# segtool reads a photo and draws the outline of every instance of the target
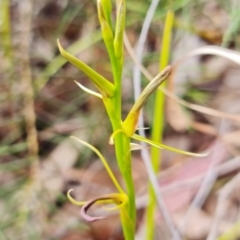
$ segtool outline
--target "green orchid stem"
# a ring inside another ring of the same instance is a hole
[[[115,87],[114,96],[108,97],[103,97],[103,101],[107,111],[110,120],[112,125],[113,132],[114,132],[122,128],[121,114],[122,108],[121,104],[122,83],[121,79],[122,77],[123,55],[123,34],[125,26],[125,13],[126,9],[125,4],[125,0],[121,0],[117,7],[117,19],[115,29],[114,38],[113,40],[109,29],[111,29],[111,24],[107,17],[106,18],[107,14],[103,15],[102,12],[109,14],[109,8],[107,4],[104,4],[104,1],[98,5],[99,9],[98,13],[99,15],[100,23],[102,27],[102,34],[105,45],[107,49],[111,64]],[[134,185],[132,177],[131,163],[130,144],[130,138],[123,133],[118,133],[114,139],[116,156],[119,168],[123,177],[125,184],[127,192],[129,202],[124,208],[125,210],[121,211],[121,221],[125,238],[127,240],[133,240],[134,238],[136,217],[135,194]],[[108,26],[106,25],[108,21]]]
[[[133,180],[132,176],[131,163],[131,154],[127,154],[130,152],[130,138],[125,135],[126,134],[120,133],[115,138],[115,148],[117,155],[117,157],[121,162],[122,174],[126,187],[128,197],[129,201],[129,205],[127,207],[126,205],[126,210],[125,215],[121,216],[121,220],[124,234],[126,240],[133,240],[134,238],[136,219],[136,213],[135,196],[135,192]],[[118,142],[122,143],[122,145],[118,145]]]
[[[130,150],[130,138],[121,132],[115,136],[114,141],[116,156],[119,168],[123,177],[126,187],[127,193],[129,200],[128,206],[125,206],[126,211],[124,215],[121,215],[121,220],[125,238],[126,240],[130,240],[134,239],[136,217],[135,194],[134,185],[132,177],[131,164],[131,154],[129,154]],[[121,115],[116,109],[115,105],[116,99],[112,98],[102,98],[112,125],[113,131],[114,132],[122,128],[122,124],[121,119]],[[130,220],[125,219],[127,215]],[[128,222],[128,224],[125,223]]]
[[[154,142],[161,143],[163,134],[164,122],[163,115],[164,117],[164,109],[165,97],[163,93],[159,90],[157,90],[155,100],[154,113],[152,135],[152,139]],[[162,45],[161,49],[160,64],[159,69],[160,71],[168,65],[169,59],[170,48],[172,28],[174,19],[174,14],[170,9],[167,14],[164,28]],[[149,201],[148,206],[146,212],[146,226],[147,224],[146,240],[150,240],[154,239],[155,225],[155,219],[156,199],[154,191],[151,185],[149,185]],[[159,170],[161,165],[161,150],[155,147],[151,147],[151,156],[153,168],[156,174]],[[166,87],[166,82],[161,86]]]
[[[133,184],[131,165],[131,154],[128,154],[130,150],[130,139],[125,134],[121,133],[118,133],[114,140],[115,142],[115,148],[117,160],[126,186],[127,193],[129,200],[129,204],[126,208],[126,213],[121,218],[122,225],[125,237],[126,240],[133,240],[135,231],[136,215],[135,195],[134,182]],[[129,218],[128,220],[125,218]]]
[[[129,200],[129,215],[132,220],[133,224],[133,226],[135,226],[136,218],[136,212],[135,197],[135,193],[134,184],[132,176],[132,164],[131,154],[128,154],[131,152],[130,145],[130,138],[128,137],[124,134],[119,134],[122,136],[123,144],[123,150],[125,155],[124,164],[124,170],[123,174],[125,181],[125,182],[127,189]]]
[[[131,219],[130,218],[126,210],[124,209],[123,208],[120,212],[120,216],[123,229],[124,237],[125,235],[125,240],[134,240],[134,238],[135,232],[133,231],[134,227],[134,226]]]

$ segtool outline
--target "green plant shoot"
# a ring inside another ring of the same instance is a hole
[[[138,144],[131,144],[131,139],[145,142],[157,148],[163,148],[184,154],[198,156],[203,156],[203,154],[196,154],[183,151],[141,137],[135,134],[137,128],[137,124],[140,111],[151,94],[168,78],[171,73],[171,67],[169,66],[164,69],[146,86],[139,98],[135,103],[124,121],[122,121],[121,111],[122,107],[121,99],[122,85],[122,71],[124,60],[123,35],[125,29],[126,9],[126,5],[125,0],[121,0],[117,1],[116,27],[113,27],[112,18],[112,6],[110,0],[97,0],[97,10],[103,39],[110,59],[114,82],[112,83],[80,60],[64,50],[59,41],[57,42],[60,52],[64,58],[74,65],[88,77],[98,89],[99,93],[89,89],[77,82],[76,83],[82,90],[102,100],[112,126],[113,133],[110,138],[110,143],[115,145],[116,158],[124,183],[124,187],[120,186],[109,166],[106,160],[98,150],[92,145],[74,137],[79,143],[84,145],[97,154],[114,184],[118,192],[96,197],[87,201],[77,201],[70,196],[71,189],[68,193],[68,198],[74,205],[82,206],[81,213],[82,217],[87,221],[98,221],[106,217],[105,216],[97,217],[89,216],[87,212],[91,206],[98,203],[115,204],[116,206],[112,208],[106,208],[106,210],[119,210],[121,222],[124,234],[126,240],[133,240],[135,235],[136,219],[135,193],[131,165],[132,164],[131,151],[141,149]]]

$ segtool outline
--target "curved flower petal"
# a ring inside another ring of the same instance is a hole
[[[70,137],[72,138],[84,145],[91,149],[94,153],[95,152],[98,157],[99,157],[108,173],[111,179],[116,187],[120,193],[124,193],[124,192],[114,175],[106,160],[103,156],[99,151],[99,150],[95,148],[95,147],[88,143],[73,136]]]
[[[70,194],[73,190],[74,189],[70,189],[67,194],[67,197],[72,204],[79,206],[84,206],[82,205],[86,204],[86,201],[77,201],[73,198],[72,197]]]
[[[185,151],[168,146],[163,144],[159,143],[153,141],[140,136],[136,134],[135,133],[132,137],[133,139],[145,142],[155,147],[162,149],[164,149],[181,154],[187,155],[188,156],[201,157],[205,157],[209,154],[207,153],[203,153],[197,154],[199,153],[194,153],[186,151]]]
[[[70,189],[67,194],[67,197],[69,201],[73,204],[77,206],[82,206],[86,204],[88,202],[86,201],[76,201],[70,194],[73,190],[74,189]],[[112,203],[113,201],[112,199],[110,200],[99,201],[99,203]]]
[[[101,220],[106,218],[105,216],[95,217],[89,216],[87,213],[87,212],[92,205],[99,201],[101,201],[102,202],[111,200],[112,201],[119,206],[116,206],[116,207],[108,209],[110,211],[119,209],[123,208],[126,203],[128,202],[128,198],[126,194],[120,193],[114,193],[112,194],[108,194],[97,197],[90,200],[85,203],[81,209],[81,214],[84,219],[89,222],[91,222]]]
[[[123,129],[119,129],[115,131],[111,134],[109,141],[109,144],[112,145],[114,144],[114,137],[118,134],[122,132],[123,133],[124,132]]]

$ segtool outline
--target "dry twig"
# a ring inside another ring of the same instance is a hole
[[[26,126],[27,140],[29,159],[31,162],[30,177],[36,177],[38,170],[38,150],[37,131],[35,125],[36,119],[34,107],[34,94],[32,84],[32,76],[30,64],[29,53],[31,41],[31,35],[32,9],[32,0],[27,0],[25,1],[19,1],[19,10],[18,33],[18,37],[19,41],[17,45],[16,54],[17,52],[16,61],[18,62],[20,81],[21,79],[21,90],[23,98],[23,113],[25,121]]]

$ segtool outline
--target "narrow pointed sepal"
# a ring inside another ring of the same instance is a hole
[[[147,149],[147,148],[139,144],[134,143],[130,143],[130,149],[131,151],[135,151],[140,150]]]
[[[88,143],[84,141],[73,136],[70,137],[74,139],[78,142],[86,146],[90,149],[99,157],[102,162],[102,163],[104,166],[109,175],[115,186],[121,194],[122,193],[124,192],[114,175],[106,160],[103,156],[99,151],[99,150],[95,148],[95,147]]]
[[[130,111],[123,123],[122,126],[123,130],[126,134],[127,136],[131,137],[134,133],[137,127],[139,115],[142,108],[151,94],[168,78],[172,71],[172,67],[171,66],[167,66],[164,70],[159,73],[146,87],[142,92]]]
[[[167,150],[181,154],[189,156],[198,157],[205,157],[209,154],[207,153],[194,153],[186,151],[185,151],[168,146],[163,144],[159,143],[153,141],[140,136],[136,134],[135,133],[132,137],[133,139],[147,143],[150,145],[158,148]]]
[[[74,81],[82,90],[89,94],[99,98],[102,99],[103,99],[102,95],[85,87],[83,85],[76,81]]]
[[[70,54],[66,51],[64,50],[59,41],[58,39],[57,42],[61,55],[65,58],[71,63],[87,75],[94,84],[99,90],[104,97],[113,97],[115,92],[115,88],[113,84],[87,65],[85,63],[78,59],[74,56]]]

